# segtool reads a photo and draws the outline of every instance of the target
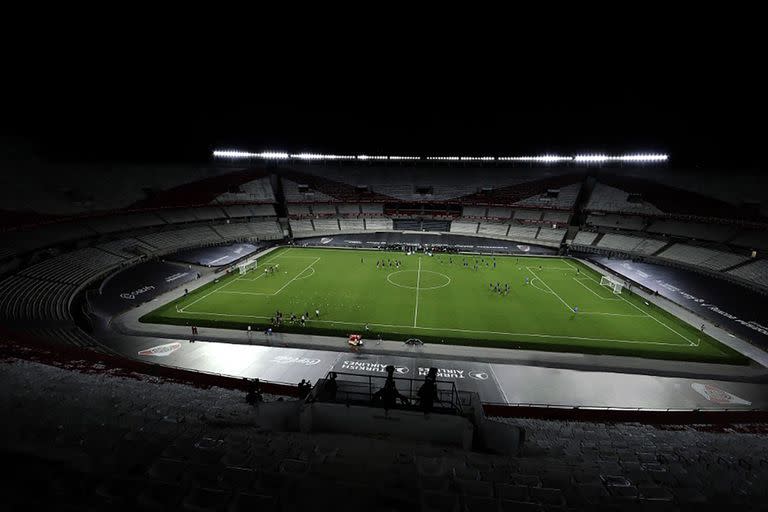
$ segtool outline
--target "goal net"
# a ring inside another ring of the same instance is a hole
[[[605,286],[611,288],[614,294],[621,294],[623,289],[624,285],[620,280],[607,276],[601,276],[600,286]]]
[[[257,264],[258,260],[255,258],[248,260],[237,265],[240,273],[242,275],[257,268]]]

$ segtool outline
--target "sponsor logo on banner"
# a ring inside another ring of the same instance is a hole
[[[437,375],[438,378],[465,379],[465,370],[452,369],[438,368]],[[427,376],[430,368],[419,367],[418,370],[419,376]]]
[[[177,350],[181,348],[181,343],[177,342],[162,345],[139,351],[137,355],[144,356],[153,356],[164,357],[169,355]]]
[[[468,372],[469,376],[477,380],[487,380],[489,377],[488,372],[476,371],[473,370]]]
[[[516,245],[516,246],[520,251],[525,252],[529,252],[530,250],[530,246],[526,245]]]
[[[324,237],[320,239],[321,244],[328,244],[333,241],[333,238],[331,237]]]
[[[149,285],[130,292],[120,293],[120,297],[127,300],[134,300],[137,296],[147,292],[155,289],[155,286]]]
[[[361,371],[377,373],[386,373],[386,367],[391,363],[376,363],[361,361],[344,360],[341,369],[346,370]],[[393,365],[395,368],[395,373],[402,375],[406,375],[410,371],[408,367]]]
[[[271,360],[272,362],[280,364],[301,364],[307,366],[318,365],[321,361],[321,359],[317,359],[303,358],[292,356],[277,356]]]
[[[695,383],[690,384],[694,390],[703,396],[709,401],[717,404],[726,405],[751,405],[751,402],[736,396],[726,391],[709,384]]]

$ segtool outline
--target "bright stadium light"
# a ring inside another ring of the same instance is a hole
[[[278,152],[263,152],[259,154],[258,153],[258,157],[265,159],[286,159],[290,158],[288,153]]]
[[[630,155],[624,155],[617,158],[622,161],[635,162],[649,162],[664,161],[668,160],[668,155],[664,154],[634,154]]]
[[[251,158],[253,154],[248,152],[235,150],[215,150],[213,153],[214,157],[219,158],[244,159]]]
[[[418,160],[422,157],[416,156],[389,156],[389,160]]]
[[[378,155],[357,155],[357,159],[360,160],[385,160],[389,157],[386,156]]]
[[[575,156],[574,161],[578,162],[597,163],[605,162],[611,159],[608,155],[600,154],[583,154]]]
[[[499,157],[499,160],[508,161],[535,162],[548,163],[552,163],[564,161],[569,161],[574,158],[569,156],[552,155],[548,155],[530,156],[508,157]]]

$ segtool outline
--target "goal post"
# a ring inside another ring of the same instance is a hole
[[[601,278],[600,285],[605,286],[611,288],[614,294],[621,294],[624,286],[624,283],[617,279],[612,277],[603,275]]]
[[[249,272],[258,268],[258,258],[253,258],[242,262],[237,265],[240,276]]]

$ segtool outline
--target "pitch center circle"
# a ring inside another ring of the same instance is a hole
[[[443,273],[427,270],[421,270],[419,275],[419,270],[403,270],[390,273],[387,276],[387,281],[391,284],[403,288],[410,289],[429,290],[442,288],[448,286],[451,282],[451,278]]]

